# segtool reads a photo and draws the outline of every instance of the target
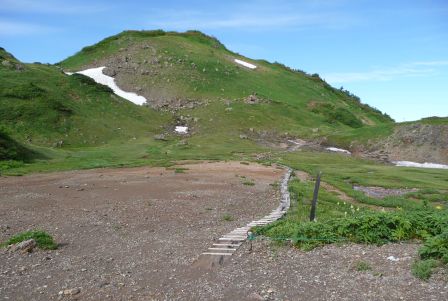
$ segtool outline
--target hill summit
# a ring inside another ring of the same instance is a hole
[[[278,63],[271,64],[263,60],[253,60],[232,52],[227,49],[216,39],[197,31],[190,31],[182,33],[158,31],[126,31],[106,39],[94,45],[86,47],[76,54],[58,64],[67,71],[79,71],[91,68],[105,66],[103,73],[115,78],[118,85],[124,90],[134,92],[145,97],[150,106],[157,109],[166,109],[191,108],[210,101],[243,101],[255,103],[270,103],[275,102],[293,109],[300,109],[300,119],[311,119],[307,115],[317,120],[316,125],[322,121],[335,124],[342,124],[352,127],[360,127],[364,125],[374,125],[392,121],[389,117],[370,107],[361,103],[358,98],[345,91],[335,89],[320,79],[318,75],[309,75],[301,71],[291,69]]]

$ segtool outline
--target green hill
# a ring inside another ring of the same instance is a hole
[[[119,86],[145,96],[152,107],[171,109],[181,107],[195,106],[199,103],[218,102],[222,104],[233,105],[243,104],[253,94],[261,104],[247,110],[247,114],[259,111],[267,119],[252,123],[244,116],[248,127],[257,127],[261,129],[273,129],[269,119],[275,119],[276,129],[281,132],[285,130],[298,135],[309,135],[311,128],[320,127],[324,132],[335,128],[358,127],[392,122],[389,117],[370,107],[360,103],[359,99],[346,91],[341,91],[333,88],[320,79],[318,75],[309,75],[301,71],[296,71],[277,63],[272,64],[265,61],[248,59],[228,50],[216,39],[195,31],[180,33],[157,31],[126,31],[108,38],[92,46],[84,48],[78,53],[58,64],[67,71],[77,71],[93,67],[108,66],[107,71],[114,75]],[[235,63],[234,59],[238,59],[254,64],[257,68],[252,70]],[[239,110],[246,111],[245,106]],[[268,110],[271,114],[263,114]]]
[[[293,70],[281,64],[249,59],[228,50],[216,39],[195,31],[181,33],[158,31],[126,31],[88,47],[56,65],[22,64],[2,48],[0,52],[0,75],[4,80],[0,82],[0,124],[9,133],[9,137],[29,149],[43,154],[52,162],[59,162],[61,168],[92,167],[119,164],[141,164],[142,160],[161,161],[196,159],[232,158],[236,154],[254,154],[278,150],[278,146],[290,139],[299,138],[345,145],[346,137],[378,137],[377,127],[386,129],[379,136],[387,135],[394,124],[390,117],[365,104],[349,92],[331,87],[316,74],[311,75],[299,70]],[[113,76],[121,89],[147,97],[148,106],[138,106],[114,94],[108,87],[97,84],[89,78],[79,74],[67,75],[62,71],[72,72],[106,65],[104,73]],[[185,136],[174,135],[174,125],[189,126],[189,134]],[[254,70],[236,63],[235,58],[257,66]],[[162,140],[154,140],[153,136],[161,134]]]

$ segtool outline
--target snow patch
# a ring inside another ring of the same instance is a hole
[[[136,94],[132,92],[127,92],[119,88],[115,82],[114,78],[103,74],[103,69],[107,67],[104,66],[102,67],[87,69],[82,71],[74,72],[77,73],[82,74],[91,78],[96,82],[107,86],[111,88],[115,94],[132,102],[138,105],[142,105],[147,101],[145,97]],[[70,72],[65,73],[71,75]]]
[[[188,132],[188,127],[186,126],[176,126],[175,128],[175,132],[181,134],[187,134]]]
[[[391,163],[393,163],[397,166],[409,167],[426,168],[446,169],[448,169],[448,165],[433,163],[426,162],[424,163],[420,163],[409,161],[394,161]]]
[[[339,152],[344,153],[350,155],[351,155],[351,152],[347,150],[334,147],[327,147],[326,149],[333,152]]]
[[[286,140],[289,142],[296,145],[302,145],[302,143],[297,142],[293,140]]]
[[[399,258],[397,258],[393,256],[389,256],[388,258],[387,256],[387,260],[394,261],[395,262],[399,261]]]
[[[248,68],[253,69],[257,68],[257,66],[252,64],[238,59],[234,59],[235,62],[239,64]]]

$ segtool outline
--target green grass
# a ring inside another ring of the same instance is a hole
[[[414,262],[411,268],[412,274],[416,277],[422,280],[428,280],[431,276],[433,272],[433,269],[439,265],[439,261],[432,259],[428,259],[424,260],[421,260]]]
[[[248,186],[253,186],[256,184],[251,180],[246,180],[248,181],[243,181],[242,184]]]
[[[222,217],[222,220],[225,221],[233,221],[234,219],[232,215],[228,214],[224,214]]]
[[[355,268],[356,270],[361,272],[368,271],[372,270],[372,268],[369,263],[368,263],[364,261],[357,261],[355,264]]]
[[[298,247],[304,250],[308,250],[327,244],[352,242],[378,245],[412,239],[419,239],[424,242],[418,253],[423,260],[431,259],[448,264],[448,210],[444,207],[430,205],[437,200],[437,204],[446,197],[446,191],[439,189],[448,178],[448,174],[437,170],[427,170],[421,171],[414,169],[396,170],[392,167],[382,166],[367,162],[361,163],[357,172],[350,164],[355,160],[339,156],[340,163],[336,158],[331,159],[332,168],[337,168],[337,173],[332,174],[332,169],[328,169],[323,175],[323,180],[328,182],[352,195],[360,204],[352,204],[339,199],[337,195],[329,192],[321,187],[319,194],[317,209],[317,222],[309,222],[309,215],[314,186],[314,181],[301,181],[294,179],[290,181],[289,186],[292,201],[291,208],[283,219],[267,226],[255,228],[255,234],[267,236],[275,241],[290,240]],[[414,187],[407,185],[418,183],[423,187],[438,187],[435,175],[441,175],[439,188],[425,188],[416,193],[410,193],[402,197],[390,197],[383,200],[368,198],[350,192],[347,183],[352,178],[344,176],[345,172],[365,181],[367,177],[371,186],[379,186],[384,183],[384,177],[400,179],[402,187]],[[302,160],[298,160],[302,167],[314,161],[316,154],[300,154]],[[325,170],[331,161],[325,155],[320,157],[320,165],[312,166]],[[374,177],[363,169],[367,167],[371,170],[376,170],[380,173]],[[362,205],[364,203],[378,206],[376,211]],[[391,211],[381,211],[380,208],[397,208]],[[427,176],[428,184],[423,174]]]
[[[52,236],[47,233],[43,231],[26,231],[28,232],[23,232],[15,235],[2,244],[3,247],[13,244],[19,243],[26,240],[33,239],[36,241],[38,247],[44,250],[52,250],[57,249],[57,245],[54,241]]]
[[[174,172],[177,173],[185,173],[186,170],[188,170],[188,168],[175,168]]]

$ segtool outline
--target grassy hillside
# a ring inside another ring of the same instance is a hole
[[[3,62],[0,66],[0,119],[0,125],[7,129],[13,138],[29,144],[51,147],[73,147],[101,145],[115,141],[124,141],[145,136],[158,131],[158,126],[169,118],[148,108],[139,107],[113,94],[111,90],[107,87],[97,84],[91,79],[81,75],[67,76],[58,68],[54,66],[37,64],[21,64],[2,49],[0,53]]]
[[[319,128],[325,133],[337,128],[357,128],[367,125],[390,123],[391,119],[374,109],[360,103],[358,98],[345,91],[334,89],[323,81],[316,75],[308,75],[301,71],[292,70],[281,64],[272,64],[265,61],[248,59],[228,50],[217,40],[195,31],[180,33],[157,31],[127,31],[106,39],[92,46],[86,47],[76,54],[58,64],[67,71],[75,71],[98,66],[107,66],[115,76],[119,85],[146,97],[152,106],[157,107],[169,106],[179,102],[187,106],[192,103],[206,103],[216,101],[226,105],[233,104],[242,105],[249,95],[256,94],[257,101],[264,105],[242,106],[240,110],[264,116],[257,126],[261,129],[273,129],[269,122],[264,124],[265,119],[275,119],[277,127],[287,127],[292,134],[310,136],[311,128]],[[235,58],[255,64],[257,68],[253,70],[241,66],[233,62]]]

